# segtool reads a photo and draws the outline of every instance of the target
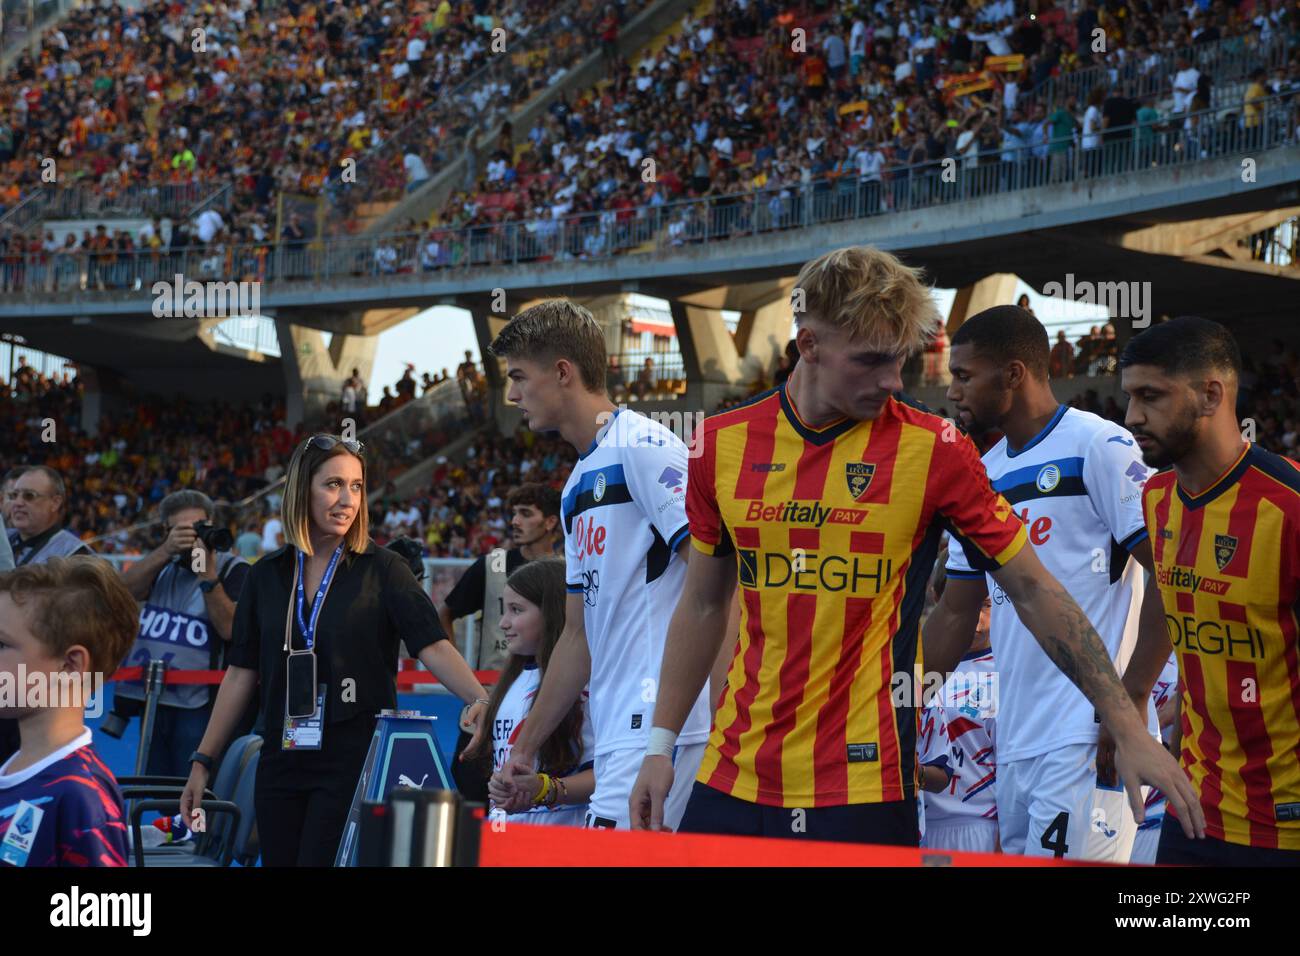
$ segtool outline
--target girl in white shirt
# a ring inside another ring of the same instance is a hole
[[[517,780],[513,790],[499,776],[541,685],[545,668],[564,628],[566,596],[564,560],[546,557],[521,566],[508,578],[503,593],[504,612],[500,621],[511,655],[490,695],[486,718],[491,734],[493,775],[488,788],[491,800],[490,819],[511,823],[583,826],[586,808],[595,784],[593,765],[594,736],[585,704],[586,696],[569,711],[539,750],[538,773]],[[465,760],[475,756],[467,751]]]

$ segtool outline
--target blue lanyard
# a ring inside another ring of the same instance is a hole
[[[345,545],[341,544],[336,549],[324,574],[313,599],[309,624],[304,618],[305,590],[304,556],[302,551],[297,552],[298,573],[296,611],[298,625],[308,650],[314,647],[314,636],[319,616],[323,607],[324,596],[328,589]]]

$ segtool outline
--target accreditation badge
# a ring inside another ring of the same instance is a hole
[[[315,710],[310,717],[286,717],[281,745],[281,750],[318,750],[322,747],[324,706],[327,689],[325,684],[319,684]]]

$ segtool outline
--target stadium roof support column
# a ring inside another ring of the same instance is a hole
[[[725,399],[743,388],[745,378],[735,344],[719,310],[688,304],[676,298],[668,300],[686,373],[687,385],[685,400],[690,407],[709,412]]]
[[[777,365],[791,336],[793,325],[793,315],[788,296],[752,309],[742,311],[735,336],[735,347],[741,358],[741,368],[746,381],[761,379],[770,382],[771,374]]]
[[[509,316],[491,313],[492,296],[486,295],[470,296],[458,296],[456,304],[470,312],[488,387],[489,402],[488,417],[497,423],[498,428],[504,435],[512,432],[521,420],[521,414],[505,402],[506,384],[504,373],[504,363],[490,355],[488,350],[491,344],[509,321]],[[521,307],[515,299],[507,307],[516,313]]]
[[[958,289],[952,303],[947,322],[947,332],[950,337],[966,319],[994,306],[1001,305],[1014,305],[1016,301],[1016,290],[1020,281],[1017,275],[1009,273],[996,273],[985,277],[974,283]]]
[[[83,364],[78,367],[78,378],[82,385],[81,416],[81,427],[90,437],[98,437],[100,421],[109,416],[125,416],[129,410],[129,401],[124,388],[125,378],[120,374],[106,368]]]
[[[344,382],[354,367],[359,369],[363,381],[368,381],[377,347],[377,336],[334,334],[328,348],[320,331],[314,328],[295,324],[281,314],[275,320],[285,378],[286,416],[288,427],[293,428],[303,421],[324,414],[328,404],[339,399]]]

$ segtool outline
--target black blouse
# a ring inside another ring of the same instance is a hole
[[[396,708],[396,677],[401,639],[412,657],[446,636],[433,603],[416,580],[404,559],[370,541],[364,553],[346,555],[339,563],[319,617],[315,641],[318,681],[326,685],[325,722],[331,725],[361,714]],[[262,557],[251,568],[236,607],[227,663],[259,672],[262,723],[268,740],[279,740],[283,730],[286,688],[285,616],[290,614],[292,647],[299,650],[305,647],[291,602],[296,566],[295,548],[287,545]],[[313,593],[305,594],[304,618],[309,615]],[[342,682],[350,677],[356,684],[346,688]]]

